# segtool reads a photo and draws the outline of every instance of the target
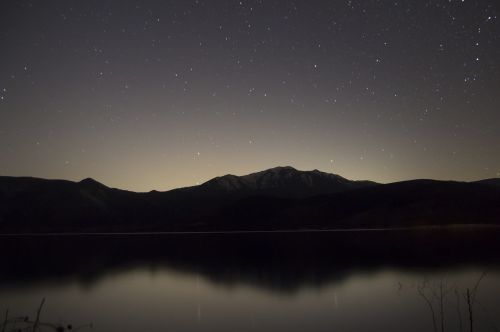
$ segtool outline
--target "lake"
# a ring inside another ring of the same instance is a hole
[[[496,229],[458,229],[400,231],[257,233],[240,234],[77,235],[55,236],[0,236],[0,318],[8,308],[10,316],[34,316],[43,297],[46,301],[41,312],[41,321],[76,326],[92,323],[94,328],[80,331],[387,331],[433,331],[432,305],[437,326],[441,330],[441,303],[445,331],[470,331],[466,290],[474,293],[473,311],[474,331],[498,331],[500,323],[500,232]]]

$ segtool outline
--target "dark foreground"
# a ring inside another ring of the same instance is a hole
[[[92,323],[95,331],[214,331],[305,331],[433,331],[432,313],[424,297],[430,299],[440,329],[441,322],[439,307],[442,300],[444,310],[443,319],[447,331],[468,331],[466,292],[473,289],[481,277],[477,292],[477,302],[473,305],[475,331],[492,331],[499,326],[500,305],[500,233],[497,229],[460,229],[439,230],[318,233],[201,234],[167,235],[37,236],[4,236],[0,238],[0,311],[8,309],[13,314],[34,316],[42,298],[46,298],[42,320],[54,322],[71,322],[77,326]],[[443,297],[436,297],[443,289]]]

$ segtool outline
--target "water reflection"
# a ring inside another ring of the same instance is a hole
[[[443,280],[449,285],[459,285],[462,290],[474,283],[484,270],[489,272],[481,285],[481,303],[488,313],[478,307],[478,324],[485,328],[497,324],[491,317],[500,316],[499,294],[500,278],[497,272],[500,263],[499,232],[490,230],[432,231],[329,233],[238,234],[131,236],[1,237],[2,263],[0,267],[0,311],[8,307],[26,315],[43,297],[47,298],[47,314],[52,321],[64,318],[76,323],[94,322],[96,330],[111,331],[170,330],[181,331],[246,331],[270,330],[281,331],[331,331],[335,329],[345,331],[417,331],[432,330],[432,321],[427,307],[417,291],[422,282],[438,283]],[[454,298],[446,297],[447,332],[459,329],[454,310]]]
[[[215,283],[229,286],[233,284],[244,283],[284,292],[292,292],[303,287],[320,287],[326,284],[339,281],[355,273],[368,273],[386,268],[398,268],[408,270],[446,270],[466,266],[496,266],[500,256],[498,241],[500,232],[492,230],[460,230],[450,231],[422,230],[418,231],[315,233],[214,234],[150,235],[57,236],[35,237],[2,237],[0,247],[2,257],[0,287],[26,286],[46,282],[55,282],[59,284],[76,280],[87,287],[91,286],[103,276],[137,268],[154,271],[166,268],[186,273],[202,275]]]

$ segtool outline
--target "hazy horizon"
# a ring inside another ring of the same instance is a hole
[[[373,181],[381,184],[385,184],[402,181],[418,180],[423,179],[443,181],[457,181],[472,182],[481,180],[492,179],[490,178],[480,178],[467,180],[448,178],[434,178],[424,177],[400,179],[392,181],[379,181],[368,178],[351,178],[335,172],[321,170],[316,168],[312,169],[302,169],[289,165],[280,165],[278,166],[270,167],[265,169],[250,171],[246,173],[237,174],[233,172],[229,172],[211,177],[199,182],[192,184],[182,185],[177,187],[161,188],[154,188],[142,190],[136,190],[132,188],[122,187],[112,185],[103,180],[91,176],[87,176],[79,178],[44,177],[38,177],[31,175],[8,175],[0,174],[0,176],[25,177],[31,177],[52,180],[66,180],[75,182],[79,182],[87,178],[91,178],[109,187],[138,192],[147,192],[155,190],[158,191],[166,191],[186,187],[200,185],[217,177],[221,177],[227,175],[243,176],[280,167],[291,167],[298,171],[305,172],[316,170],[326,173],[339,175],[349,180],[355,180],[353,181],[364,180]],[[499,177],[491,177],[495,179]]]

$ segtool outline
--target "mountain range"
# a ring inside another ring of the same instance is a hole
[[[224,231],[371,228],[390,228],[443,225],[476,224],[487,224],[500,225],[500,179],[489,179],[473,182],[425,180],[415,180],[383,184],[370,181],[352,181],[337,175],[317,171],[300,171],[290,167],[278,167],[243,176],[227,175],[210,180],[200,185],[162,192],[156,191],[137,193],[108,187],[90,178],[78,182],[22,177],[0,177],[0,232],[6,233],[29,232],[123,232],[166,231]]]

